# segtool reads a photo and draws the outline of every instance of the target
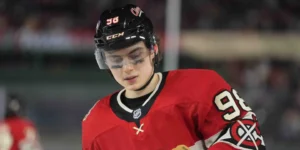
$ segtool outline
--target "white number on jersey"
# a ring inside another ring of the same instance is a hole
[[[239,116],[240,116],[241,113],[239,108],[235,100],[237,100],[241,108],[246,111],[251,111],[252,109],[246,105],[244,100],[238,96],[237,91],[233,89],[232,90],[231,92],[226,90],[222,91],[222,92],[215,96],[214,101],[215,104],[220,111],[229,111],[231,108],[232,110],[223,115],[224,120],[229,121],[233,120],[234,119]]]

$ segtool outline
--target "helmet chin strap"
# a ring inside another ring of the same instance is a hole
[[[139,91],[143,90],[149,85],[153,78],[155,74],[155,69],[156,71],[155,67],[156,69],[157,63],[159,61],[155,60],[154,62],[153,71],[151,76],[148,80],[143,86],[138,89],[134,90],[135,91]],[[156,44],[156,48],[153,49],[156,49],[157,52],[158,49]],[[157,55],[156,57],[153,58],[156,59],[157,59]]]
[[[134,90],[135,91],[140,91],[144,89],[149,85],[153,78],[155,73],[154,69],[155,70],[154,68],[153,71],[153,72],[151,76],[148,80],[143,86],[138,89]]]

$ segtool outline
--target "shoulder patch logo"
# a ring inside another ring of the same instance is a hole
[[[178,145],[177,147],[172,149],[173,150],[190,150],[190,148],[185,145]]]

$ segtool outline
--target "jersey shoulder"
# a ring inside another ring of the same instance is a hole
[[[92,121],[95,116],[100,117],[101,113],[99,113],[99,111],[103,112],[103,111],[108,109],[110,106],[110,99],[113,94],[109,94],[111,95],[108,95],[103,98],[98,100],[90,109],[83,119],[83,123],[85,122]]]
[[[34,124],[30,119],[23,117],[14,117],[12,118],[8,118],[5,120],[5,124],[9,126],[12,131],[17,132],[21,131],[25,129],[30,129],[28,128],[35,130],[36,130],[36,128]]]
[[[102,135],[102,134],[115,126],[116,126],[116,121],[112,118],[116,118],[113,113],[110,106],[110,100],[113,94],[111,94],[97,101],[94,105],[85,116],[83,120],[82,121],[82,141],[83,147],[89,147],[89,146],[94,140],[97,136]]]
[[[176,80],[184,79],[186,81],[207,81],[207,79],[211,79],[212,80],[219,77],[219,75],[216,71],[207,69],[179,69],[177,70],[169,71],[170,77],[174,77],[178,79]]]
[[[212,84],[216,83],[227,84],[225,80],[215,71],[214,70],[202,69],[178,69],[180,70],[169,71],[166,83],[171,86],[172,86],[172,88],[176,87],[181,89],[192,90],[202,91],[209,88]]]
[[[223,88],[228,88],[229,86],[225,80],[215,71],[214,70],[202,69],[178,69],[180,70],[169,71],[166,79],[166,83],[164,87],[164,91],[168,91],[166,93],[174,99],[174,97],[178,97],[176,101],[178,103],[188,103],[192,102],[199,103],[211,103],[209,95],[212,93],[220,91]]]
[[[88,131],[95,127],[100,125],[102,127],[101,130],[99,128],[99,132],[101,132],[103,130],[107,130],[105,129],[110,127],[106,126],[106,124],[114,117],[113,114],[110,104],[110,100],[113,95],[118,92],[113,93],[97,101],[91,109],[87,113],[82,121],[83,130],[87,130]],[[107,120],[104,122],[98,120],[100,120]],[[101,122],[101,124],[98,123]]]

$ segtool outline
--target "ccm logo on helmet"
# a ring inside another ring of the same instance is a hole
[[[113,35],[106,36],[106,40],[109,40],[114,39],[119,37],[124,36],[124,32],[120,32],[122,33],[113,34]]]

